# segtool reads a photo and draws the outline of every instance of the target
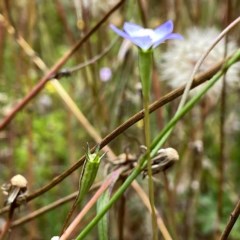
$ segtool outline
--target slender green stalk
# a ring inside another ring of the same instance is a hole
[[[154,140],[152,146],[150,156],[154,156],[157,152],[157,151],[163,144],[166,140],[170,133],[172,129],[181,118],[198,102],[201,98],[214,84],[225,72],[229,67],[238,61],[240,61],[240,50],[238,50],[230,60],[226,63],[225,67],[221,70],[215,75],[213,77],[207,84],[199,93],[199,94],[195,96],[190,100],[187,103],[172,119]],[[140,174],[142,166],[146,163],[146,156],[144,155],[140,160],[138,165],[133,171],[120,188],[116,192],[109,201],[108,203],[102,210],[82,231],[78,236],[76,240],[84,239],[87,235],[98,222],[106,213],[111,207],[121,196],[130,185],[135,178]]]
[[[154,199],[154,186],[152,176],[152,170],[150,154],[151,140],[150,121],[149,106],[150,92],[151,88],[152,68],[152,56],[153,52],[152,50],[146,51],[139,50],[139,71],[142,84],[143,101],[144,113],[144,126],[145,144],[147,148],[146,156],[147,162],[148,177],[149,199],[150,204],[151,208],[152,224],[153,240],[157,240],[158,238],[157,217],[156,218]]]
[[[154,187],[152,175],[152,168],[151,163],[152,165],[150,154],[151,143],[150,124],[149,103],[149,99],[147,96],[144,100],[144,128],[145,138],[145,142],[147,149],[146,155],[147,163],[148,180],[149,194],[149,199],[151,210],[152,221],[152,225],[153,239],[156,240],[158,239],[158,234],[157,221],[155,209],[154,198]]]

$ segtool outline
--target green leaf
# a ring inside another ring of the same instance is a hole
[[[101,240],[106,240],[110,239],[108,237],[109,214],[107,212],[98,223],[98,239]],[[97,203],[97,213],[101,212],[101,210],[105,207],[108,202],[110,198],[110,191],[108,190],[106,191],[105,191],[99,199]]]

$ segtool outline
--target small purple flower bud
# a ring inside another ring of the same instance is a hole
[[[106,67],[102,67],[104,68],[101,68],[99,73],[100,75],[100,79],[104,82],[106,82],[110,80],[112,76],[112,72],[110,68]]]

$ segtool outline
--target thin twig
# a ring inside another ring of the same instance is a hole
[[[230,218],[227,224],[225,229],[222,234],[219,240],[227,240],[230,233],[232,229],[240,214],[240,200],[239,200],[236,206],[230,216]]]
[[[52,210],[66,203],[74,200],[78,194],[78,191],[77,191],[73,193],[52,203],[37,210],[33,212],[28,215],[16,220],[11,224],[11,228],[14,228],[26,223]],[[103,182],[100,182],[96,183],[91,187],[89,191],[92,191],[99,187],[102,183]]]
[[[59,80],[61,78],[66,76],[67,77],[71,75],[71,74],[84,68],[90,65],[94,64],[108,53],[117,41],[118,39],[118,37],[112,41],[109,46],[108,46],[99,54],[95,56],[91,59],[83,63],[77,65],[73,67],[65,69],[63,69],[55,74],[55,75],[50,78],[53,79],[55,78]]]
[[[201,57],[195,65],[195,66],[191,75],[190,78],[187,83],[182,97],[180,103],[178,107],[178,111],[182,108],[186,101],[188,96],[188,94],[191,88],[192,82],[193,84],[194,77],[196,74],[201,65],[206,58],[210,52],[223,37],[234,27],[240,22],[240,17],[239,17],[236,19],[223,30],[219,35],[213,42],[207,50]]]
[[[8,218],[4,226],[2,231],[0,233],[0,240],[3,239],[4,239],[5,236],[8,232],[10,228],[14,214],[16,206],[15,202],[14,202],[10,205],[10,209],[8,214]]]

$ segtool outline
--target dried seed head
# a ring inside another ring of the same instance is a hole
[[[171,148],[168,148],[164,149],[160,149],[157,154],[153,159],[152,157],[152,174],[157,174],[157,173],[165,171],[169,169],[173,164],[179,160],[179,156],[177,151],[175,149]],[[143,172],[143,177],[147,176],[147,169],[144,169]]]
[[[164,149],[160,149],[158,152],[159,154],[163,154],[169,161],[174,162],[178,161],[179,159],[179,155],[177,151],[173,148],[168,148]]]
[[[26,188],[28,183],[26,179],[26,178],[19,174],[17,175],[16,175],[13,177],[12,177],[10,181],[12,186],[15,186],[21,188]]]
[[[28,183],[26,179],[21,175],[15,175],[15,176],[11,178],[10,183],[4,184],[1,187],[3,194],[7,196],[7,198],[4,204],[5,205],[10,205],[16,202],[17,199],[20,198],[24,199],[27,192],[27,185]]]

